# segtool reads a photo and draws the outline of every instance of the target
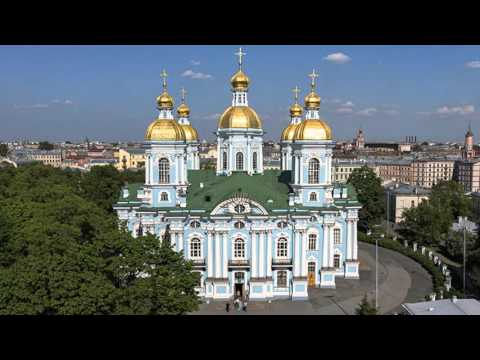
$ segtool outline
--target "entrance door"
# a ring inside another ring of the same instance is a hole
[[[309,262],[308,265],[308,286],[311,287],[315,287],[315,267],[316,267],[314,262]]]
[[[244,283],[244,272],[236,272],[235,275],[234,298],[240,297],[241,298],[243,297]]]

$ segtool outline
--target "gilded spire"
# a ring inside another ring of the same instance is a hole
[[[300,91],[300,90],[297,85],[292,91],[294,94],[295,103],[290,107],[290,113],[291,117],[299,117],[302,115],[303,111],[302,107],[298,104],[298,95]]]
[[[308,75],[311,79],[311,89],[313,93],[315,91],[316,83],[315,79],[319,76],[315,71],[315,69],[313,69],[312,73]]]
[[[181,105],[177,108],[177,112],[180,118],[181,117],[188,117],[190,113],[190,111],[189,107],[185,104],[185,96],[187,92],[182,86],[181,93]]]
[[[234,54],[238,56],[239,60],[238,65],[239,63],[239,67],[240,71],[242,69],[243,57],[244,56],[247,54],[243,52],[241,47],[240,47],[238,52]]]
[[[246,54],[241,47],[240,47],[238,52],[234,54],[238,56],[238,59],[239,69],[236,74],[235,73],[231,79],[231,81],[232,87],[234,91],[247,91],[249,86],[249,79],[247,75],[242,71],[243,59],[243,58]]]
[[[167,81],[166,81],[168,74],[167,74],[165,69],[163,69],[162,73],[160,75],[163,79],[163,90],[166,91],[167,89]]]
[[[315,79],[319,76],[315,71],[315,69],[313,69],[312,73],[308,75],[311,79],[311,91],[305,98],[305,107],[306,109],[317,110],[320,108],[320,101],[321,101],[320,97],[316,92],[316,81]]]
[[[162,72],[160,75],[163,79],[163,91],[161,95],[157,97],[157,105],[159,109],[172,109],[174,105],[173,98],[168,94],[167,89],[167,80],[166,80],[168,75],[165,70],[164,68]]]

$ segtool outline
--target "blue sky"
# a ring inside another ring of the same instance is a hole
[[[127,140],[141,140],[148,125],[157,115],[154,98],[161,92],[160,71],[167,69],[169,91],[178,105],[181,86],[187,89],[187,101],[191,108],[191,120],[202,138],[213,139],[218,117],[231,102],[229,78],[237,70],[236,45],[226,46],[0,46],[0,141],[22,138],[77,141],[86,137],[110,141]],[[249,102],[262,118],[267,139],[278,139],[281,131],[289,122],[288,108],[292,101],[292,88],[298,84],[304,97],[309,89],[309,74],[314,67],[319,74],[317,90],[322,99],[321,116],[331,125],[335,139],[351,139],[358,127],[363,126],[367,140],[397,140],[409,135],[417,135],[418,139],[461,141],[470,121],[475,135],[480,134],[480,46],[254,46],[242,45],[246,53],[244,69],[251,79]]]

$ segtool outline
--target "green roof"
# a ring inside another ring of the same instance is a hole
[[[212,210],[220,202],[229,198],[233,195],[239,193],[247,196],[263,205],[267,210],[276,209],[288,209],[288,195],[291,191],[288,183],[290,180],[290,171],[270,170],[265,170],[263,175],[254,175],[250,176],[245,173],[234,173],[229,176],[217,176],[214,170],[188,170],[188,177],[190,184],[187,194],[187,207],[191,209],[204,209],[208,211]],[[200,188],[200,183],[203,183],[203,188]]]

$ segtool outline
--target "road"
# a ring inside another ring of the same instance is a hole
[[[225,313],[225,302],[215,302],[200,305],[200,310],[193,314],[198,315],[243,315],[247,314],[254,315],[352,315],[365,294],[374,302],[375,292],[375,247],[370,244],[359,242],[360,280],[336,279],[336,289],[323,289],[315,288],[309,289],[309,301],[274,300],[270,303],[264,302],[249,302],[248,312],[237,312],[232,309],[229,313]],[[408,302],[424,301],[425,297],[433,291],[431,277],[420,265],[411,259],[399,253],[379,247],[379,304],[380,314],[390,314],[401,311],[401,303]]]

